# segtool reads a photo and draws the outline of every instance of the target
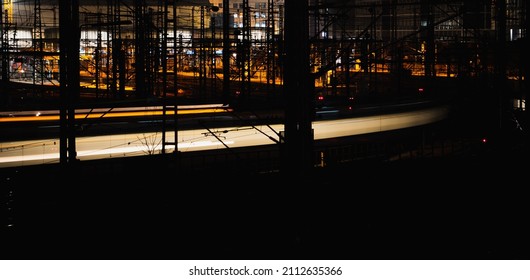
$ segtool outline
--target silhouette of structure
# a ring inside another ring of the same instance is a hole
[[[80,73],[82,85],[97,98],[160,97],[165,93],[190,94],[207,101],[223,96],[223,75],[230,75],[230,80],[239,82],[226,94],[231,97],[249,98],[256,89],[249,84],[256,80],[268,85],[260,90],[272,95],[280,93],[275,88],[283,83],[285,8],[285,1],[273,0],[211,1],[201,0],[177,1],[115,1],[91,0],[80,3],[79,17]],[[338,94],[357,95],[371,92],[400,91],[405,89],[398,87],[377,88],[384,74],[391,74],[392,78],[403,82],[409,76],[446,77],[478,76],[494,72],[495,64],[503,60],[507,78],[521,80],[520,50],[517,43],[524,40],[526,32],[526,1],[509,0],[503,1],[438,1],[362,0],[355,1],[309,0],[307,10],[307,23],[309,40],[311,73],[315,75],[315,86],[325,94]],[[59,1],[45,0],[9,1],[2,1],[1,31],[2,45],[1,70],[2,83],[23,81],[32,85],[59,85],[59,29]],[[46,90],[31,86],[35,95],[46,95]],[[179,74],[184,76],[180,79],[175,78]]]
[[[62,101],[53,104],[63,109],[62,140],[71,139],[70,155],[75,155],[72,114],[81,97],[89,97],[91,106],[100,102],[120,102],[128,100],[139,100],[144,103],[159,102],[164,105],[164,151],[174,148],[178,130],[175,107],[182,102],[218,102],[245,107],[257,98],[287,107],[286,130],[311,121],[313,108],[322,99],[391,101],[406,96],[421,94],[441,95],[449,91],[457,91],[486,102],[477,106],[499,111],[491,122],[502,126],[503,119],[510,118],[512,111],[524,111],[527,90],[526,81],[527,14],[528,4],[520,0],[487,1],[365,0],[350,1],[328,0],[310,0],[290,9],[283,0],[208,1],[204,0],[170,1],[143,0],[139,1],[97,0],[75,2],[68,6],[60,1],[46,0],[3,0],[0,8],[1,66],[1,107],[8,108],[16,106],[21,93],[35,104],[58,95]],[[303,138],[311,138],[310,126],[306,125]],[[174,131],[175,139],[166,139],[165,131]],[[480,84],[480,92],[464,92]],[[303,18],[291,25],[293,18]],[[298,89],[303,93],[292,93]]]
[[[528,113],[526,109],[528,60],[528,1],[518,0],[475,1],[428,0],[134,0],[1,0],[0,5],[0,110],[49,107],[61,109],[60,137],[61,163],[74,169],[56,165],[1,169],[1,220],[12,236],[8,236],[0,254],[9,258],[87,258],[88,253],[100,258],[287,259],[291,258],[370,259],[529,259],[527,216],[527,196],[518,180],[528,181]],[[163,106],[162,153],[174,153],[180,125],[176,113],[178,104],[220,102],[246,111],[269,106],[283,109],[285,116],[280,148],[272,147],[264,157],[250,148],[235,156],[222,149],[207,154],[159,155],[76,163],[74,114],[77,108],[109,107],[134,104]],[[403,99],[416,101],[418,97],[435,100],[448,98],[453,110],[447,123],[416,129],[332,139],[333,145],[316,147],[311,128],[315,108],[363,103],[376,107]],[[313,168],[317,151],[321,154],[321,168]],[[178,165],[181,158],[188,159],[189,170]],[[262,172],[279,166],[287,172]]]

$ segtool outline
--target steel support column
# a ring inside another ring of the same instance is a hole
[[[528,75],[529,60],[530,62],[528,51],[524,52],[523,74],[525,78],[524,81],[524,88],[526,92],[524,97],[525,99],[526,124],[528,125],[530,122],[530,111],[528,108],[529,99],[528,88]],[[530,13],[530,4],[528,1],[524,1],[525,8],[524,13],[525,23],[524,44],[523,49],[528,50],[529,44],[529,35],[530,23],[529,19]]]
[[[60,13],[59,17],[60,25],[60,97],[61,101],[60,112],[60,163],[64,165],[72,165],[76,160],[76,142],[75,119],[75,107],[78,101],[79,93],[79,41],[80,37],[79,22],[79,4],[78,0],[60,1],[59,5]],[[78,34],[73,37],[72,34]]]
[[[9,77],[9,72],[8,74],[9,69],[8,64],[9,66],[9,40],[8,36],[9,24],[9,18],[7,12],[4,15],[4,8],[3,1],[0,1],[0,19],[1,53],[1,79],[2,84],[7,84]],[[7,91],[2,94],[2,100],[7,100]],[[4,86],[1,88],[5,88]]]
[[[425,71],[425,76],[431,78],[436,76],[435,65],[435,55],[434,32],[434,18],[432,10],[433,6],[431,2],[426,0],[422,0],[420,9],[421,11],[421,16],[420,23],[422,30],[421,35],[421,39],[425,45],[424,67]]]
[[[313,155],[313,144],[314,140],[313,135],[312,123],[314,112],[314,82],[310,74],[309,53],[309,43],[308,0],[300,1],[285,1],[285,35],[284,39],[285,43],[284,94],[286,100],[285,115],[285,130],[282,151],[282,155],[283,171],[289,176],[308,175],[313,167],[314,160]]]
[[[506,42],[507,34],[506,30],[507,26],[506,17],[506,0],[498,0],[495,2],[496,26],[496,51],[495,60],[496,94],[498,95],[499,105],[498,125],[501,130],[503,127],[505,110],[508,110],[508,99],[505,92],[507,87],[506,78]]]
[[[223,104],[229,104],[230,80],[230,39],[229,35],[230,35],[229,23],[230,15],[229,10],[230,0],[223,0],[223,49],[222,53],[223,69]]]

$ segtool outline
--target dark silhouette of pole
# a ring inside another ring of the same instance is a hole
[[[285,112],[285,131],[283,139],[282,156],[283,169],[289,176],[304,175],[311,171],[314,162],[313,151],[313,134],[312,123],[314,112],[314,79],[313,81],[310,74],[309,53],[309,41],[308,4],[307,0],[301,1],[285,1],[285,35],[284,40],[285,44],[284,95],[286,103]]]
[[[530,61],[528,51],[523,51],[524,58],[523,67],[523,74],[525,78],[524,81],[524,88],[526,92],[525,97],[526,124],[530,123],[530,113],[528,109],[529,98],[528,89],[528,66]],[[529,44],[529,33],[530,25],[529,21],[530,11],[530,4],[528,1],[524,1],[525,9],[525,30],[524,43],[523,50],[528,50]]]
[[[240,87],[240,97],[245,104],[249,99],[251,88],[251,45],[251,31],[250,8],[248,0],[242,0],[243,10],[243,17],[242,22],[243,26],[241,29],[241,45],[240,52],[237,54],[240,61],[240,76],[241,80]]]
[[[424,61],[425,77],[432,78],[436,76],[435,65],[435,54],[434,31],[434,18],[432,10],[433,6],[432,2],[425,0],[421,0],[421,18],[420,22],[421,28],[424,28],[421,34],[421,38],[425,45],[425,54]]]
[[[79,18],[79,2],[76,0],[70,1],[60,1],[59,7],[60,35],[60,98],[61,102],[60,111],[60,163],[64,165],[70,165],[76,162],[76,142],[75,119],[75,107],[78,101],[79,93],[79,41],[80,37]]]
[[[67,41],[68,25],[69,27],[71,22],[70,15],[70,8],[67,2],[59,2],[59,21],[60,33],[59,37],[60,41],[60,58],[59,62],[60,74],[59,81],[60,79],[60,162],[62,165],[66,165],[68,161],[68,124],[67,120],[68,106],[67,72],[67,54],[68,46]]]
[[[147,62],[146,61],[146,53],[148,49],[148,37],[146,33],[148,31],[146,27],[146,22],[149,20],[145,18],[148,16],[144,14],[144,4],[145,4],[143,0],[135,0],[134,4],[135,10],[134,22],[135,26],[135,69],[136,96],[143,98],[147,97],[148,91],[146,81],[147,74],[146,71]]]
[[[222,54],[223,66],[223,104],[229,104],[230,80],[230,38],[229,21],[230,17],[229,10],[230,0],[223,0],[223,50]]]
[[[8,54],[9,54],[8,50],[9,46],[8,33],[8,27],[9,23],[7,20],[8,19],[7,14],[4,14],[3,0],[0,4],[0,26],[1,46],[1,52],[2,74],[1,76],[3,84],[7,84],[9,77],[8,72],[9,68],[8,67],[9,61]],[[2,95],[7,95],[7,93],[3,93]],[[4,15],[6,20],[4,21]]]
[[[499,128],[503,128],[504,111],[507,110],[507,100],[505,92],[506,88],[506,27],[506,0],[497,0],[495,6],[496,4],[496,32],[497,36],[496,41],[497,48],[496,52],[495,61],[496,94],[498,95],[499,101],[499,116],[498,114],[499,120],[498,121]]]

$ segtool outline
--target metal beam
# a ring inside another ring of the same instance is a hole
[[[311,77],[310,73],[309,54],[309,37],[308,0],[300,1],[285,1],[285,32],[284,43],[285,41],[284,95],[286,100],[285,115],[285,132],[283,140],[282,155],[283,170],[288,176],[292,176],[308,174],[313,167],[313,145],[314,139],[313,134],[312,123],[314,112],[314,81]]]
[[[60,97],[61,101],[60,112],[60,163],[64,165],[71,165],[76,162],[76,148],[75,107],[78,101],[79,95],[79,41],[80,37],[79,20],[79,4],[78,0],[60,1],[59,7],[60,35]],[[78,34],[73,37],[72,34]]]
[[[223,0],[223,49],[222,53],[223,69],[223,102],[225,105],[229,103],[230,89],[230,32],[229,25],[230,15],[229,10],[230,0]]]

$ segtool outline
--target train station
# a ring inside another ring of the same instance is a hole
[[[520,0],[474,1],[438,0],[210,0],[90,0],[86,1],[30,0],[2,0],[0,7],[0,165],[2,224],[14,241],[0,255],[5,258],[48,258],[47,252],[58,258],[84,258],[84,253],[100,258],[249,258],[444,259],[529,259],[528,230],[523,227],[527,212],[523,188],[528,180],[528,113],[526,109],[528,58],[528,2]],[[62,238],[67,234],[85,240],[70,247]]]

